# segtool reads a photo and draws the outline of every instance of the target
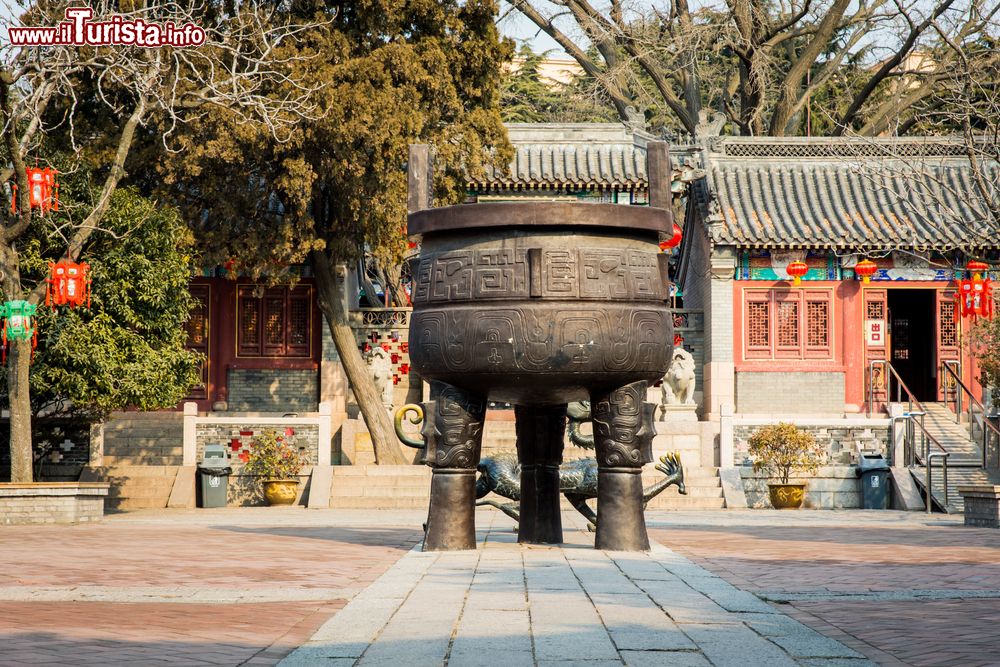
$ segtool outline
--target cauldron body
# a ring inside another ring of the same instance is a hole
[[[505,203],[432,209],[411,216],[411,230],[422,234],[422,250],[415,264],[410,332],[411,364],[422,377],[454,385],[499,401],[523,405],[558,404],[588,399],[595,389],[619,387],[638,380],[655,381],[661,378],[671,359],[672,321],[666,304],[669,297],[664,254],[658,252],[657,233],[666,215],[660,210],[593,204],[513,204]]]
[[[431,400],[424,404],[425,462],[434,468],[425,550],[474,549],[475,467],[479,460],[487,399],[515,404],[518,456],[522,465],[519,542],[561,542],[558,468],[561,461],[568,401],[591,400],[599,478],[596,546],[606,549],[649,549],[642,513],[641,469],[651,456],[652,406],[644,403],[648,384],[663,376],[672,357],[672,321],[667,304],[669,293],[666,256],[659,252],[658,238],[672,229],[671,214],[665,209],[559,202],[477,204],[423,210],[409,216],[409,235],[421,238],[421,252],[411,266],[414,280],[409,346],[412,369],[431,382]]]

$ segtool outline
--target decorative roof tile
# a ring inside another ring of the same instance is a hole
[[[710,208],[719,210],[708,228],[715,243],[748,247],[842,247],[948,249],[999,245],[985,202],[975,189],[969,162],[961,156],[962,146],[950,140],[913,139],[901,140],[842,139],[808,140],[728,138],[709,141],[705,158],[707,197],[695,198],[705,219]],[[996,163],[985,165],[988,181],[1000,182],[1000,168]]]

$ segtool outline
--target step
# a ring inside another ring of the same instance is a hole
[[[168,497],[158,498],[114,498],[108,497],[105,501],[105,508],[112,510],[156,509],[161,509],[166,507]]]
[[[700,510],[721,509],[725,509],[725,500],[721,497],[715,498],[692,496],[675,496],[657,497],[651,500],[647,506],[647,510]]]
[[[331,496],[329,507],[335,509],[428,509],[428,498],[412,497],[347,497]]]
[[[331,496],[338,497],[416,497],[425,498],[429,497],[429,484],[420,486],[378,487],[366,487],[360,488],[353,486],[346,486],[335,484],[331,488]]]
[[[164,466],[144,465],[117,465],[115,466],[104,466],[92,468],[96,473],[105,477],[127,477],[131,478],[138,477],[175,477],[179,466],[171,465]]]
[[[107,498],[126,498],[131,499],[138,498],[165,499],[169,497],[172,487],[172,483],[166,486],[134,487],[129,487],[125,488],[112,485],[109,489]]]
[[[111,468],[128,467],[132,468],[139,467],[178,467],[182,465],[183,457],[179,452],[176,456],[134,456],[125,457],[105,456],[103,460],[104,462],[104,467]]]
[[[333,477],[398,477],[402,476],[413,477],[430,477],[431,469],[424,465],[381,465],[372,464],[368,465],[347,465],[333,466]]]

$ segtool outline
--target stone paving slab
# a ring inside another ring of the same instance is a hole
[[[597,667],[605,665],[756,666],[806,665],[859,667],[872,664],[856,651],[805,626],[758,598],[657,543],[649,553],[594,551],[593,537],[573,515],[564,515],[565,544],[557,546],[518,545],[509,521],[497,514],[480,515],[479,548],[473,552],[421,552],[416,547],[333,617],[305,644],[279,663],[284,667],[303,667],[317,664],[386,667],[436,665],[455,667],[539,665]]]
[[[831,640],[825,657],[797,658],[804,664],[840,665],[839,646],[846,646],[882,666],[1000,665],[1000,533],[994,529],[965,527],[961,516],[885,511],[813,511],[783,512],[757,511],[646,513],[651,535],[742,591],[769,603]],[[801,624],[792,633],[770,616],[739,612],[742,621],[796,656],[818,652],[825,646],[813,637],[797,639]]]

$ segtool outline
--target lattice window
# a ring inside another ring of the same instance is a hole
[[[770,304],[766,301],[748,302],[746,326],[749,346],[759,348],[763,347],[766,348],[770,346]]]
[[[270,294],[265,299],[265,344],[268,346],[280,346],[284,344],[285,328],[285,299],[283,294]]]
[[[310,308],[310,304],[308,298],[291,298],[289,306],[289,344],[293,346],[298,346],[307,345],[309,340]]]
[[[205,345],[207,341],[208,331],[208,313],[207,298],[203,299],[195,295],[195,303],[191,311],[186,327],[188,335],[188,345],[193,348],[199,348]]]
[[[867,311],[866,319],[873,320],[884,320],[884,307],[885,305],[883,301],[869,301],[867,304]]]
[[[238,307],[238,353],[243,354],[250,354],[259,355],[261,339],[260,330],[260,317],[261,303],[260,299],[254,296],[252,290],[247,289],[240,292]]]
[[[809,301],[806,305],[806,345],[810,347],[823,348],[829,347],[830,330],[829,303],[825,301]]]
[[[208,385],[210,312],[209,308],[210,296],[210,289],[208,285],[198,284],[190,286],[190,293],[194,301],[186,327],[188,337],[186,347],[203,355],[200,365],[200,384],[192,389],[185,398],[195,400],[207,398]]]
[[[745,318],[744,325],[745,359],[831,359],[834,353],[833,344],[833,295],[830,289],[749,289],[744,294]]]
[[[778,301],[776,331],[777,345],[782,348],[797,347],[799,344],[799,303],[796,301]]]
[[[939,320],[940,332],[940,347],[958,347],[958,332],[955,320],[955,306],[954,302],[944,301],[940,305],[940,316]]]
[[[263,297],[256,296],[253,288],[240,288],[238,308],[238,355],[243,356],[281,356],[306,357],[311,354],[312,301],[310,288],[304,287],[290,288],[279,287],[267,289]]]

